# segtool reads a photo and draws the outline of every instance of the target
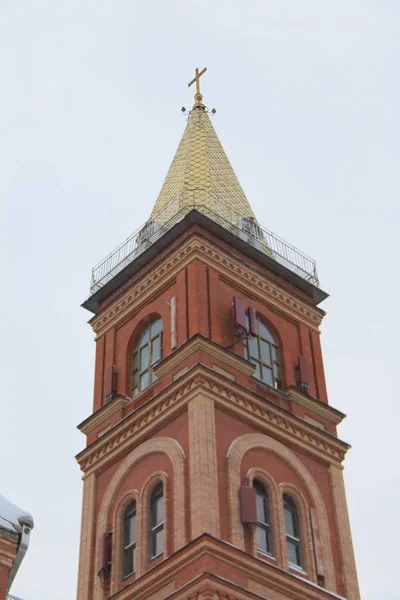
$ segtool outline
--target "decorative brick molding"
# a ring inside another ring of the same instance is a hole
[[[187,540],[185,518],[185,511],[180,508],[186,505],[185,467],[186,459],[184,451],[176,440],[166,437],[158,437],[148,440],[130,451],[120,465],[111,480],[104,495],[99,512],[96,533],[97,538],[102,534],[107,532],[107,526],[113,502],[119,486],[127,474],[142,458],[155,453],[165,453],[170,460],[173,468],[174,478],[174,517],[175,523],[173,541],[175,551],[184,545]],[[99,578],[95,578],[95,591],[94,596],[95,600],[102,600],[102,589]],[[86,572],[93,573],[93,568]],[[97,548],[96,550],[96,562],[97,560]]]
[[[246,390],[220,374],[202,365],[194,367],[185,373],[166,390],[161,392],[124,419],[124,423],[119,423],[117,427],[110,430],[80,453],[77,457],[81,467],[87,473],[98,469],[110,459],[135,443],[177,412],[201,389],[209,394],[219,406],[231,412],[236,416],[241,416],[251,420],[258,428],[262,428],[266,433],[270,431],[308,451],[330,462],[341,463],[349,446],[337,438],[323,431],[318,431],[302,419],[279,407],[275,403]]]
[[[96,485],[95,474],[93,473],[83,479],[82,515],[81,518],[81,533],[79,557],[77,600],[91,600],[91,594],[93,582],[93,572],[94,568],[93,564],[94,550],[94,531],[95,527],[94,518]]]
[[[155,373],[160,378],[180,367],[182,363],[194,354],[198,352],[203,352],[209,356],[222,362],[231,371],[229,379],[238,371],[250,376],[254,373],[255,366],[237,354],[230,351],[218,344],[199,334],[190,339],[171,354],[162,360],[154,369]]]
[[[285,445],[270,437],[262,434],[246,434],[234,440],[229,449],[227,455],[228,487],[228,495],[230,523],[230,542],[244,550],[244,534],[240,516],[238,500],[238,491],[241,484],[241,465],[244,456],[249,450],[259,448],[272,452],[282,458],[297,474],[302,480],[317,510],[323,547],[323,558],[326,571],[326,587],[335,592],[336,586],[327,512],[320,492],[312,476],[303,464]]]
[[[220,532],[220,521],[218,491],[218,476],[214,403],[212,399],[200,393],[190,400],[188,406],[190,455],[190,491],[191,537],[195,538],[206,532],[219,538]]]
[[[346,415],[322,401],[311,397],[294,388],[290,388],[285,390],[290,398],[305,408],[311,410],[320,416],[325,420],[335,425],[340,424]]]
[[[195,258],[200,259],[204,264],[214,267],[229,283],[247,290],[251,295],[278,307],[282,311],[314,328],[318,329],[325,312],[316,308],[288,292],[282,287],[272,282],[269,278],[231,254],[222,249],[209,240],[195,232],[174,251],[163,259],[156,269],[153,269],[149,275],[139,279],[138,283],[134,284],[124,293],[116,298],[107,308],[92,319],[91,324],[96,334],[101,335],[123,318],[135,308],[149,301],[149,297],[167,285],[171,285],[179,272]]]
[[[341,564],[347,600],[360,600],[360,595],[353,546],[344,485],[343,472],[341,468],[331,464],[330,469],[331,489],[332,487],[333,495],[337,532],[338,530],[338,545],[341,558]]]
[[[131,400],[128,396],[123,395],[119,395],[103,406],[92,415],[83,421],[78,427],[81,432],[86,435],[94,429],[106,421],[115,413],[120,410],[124,409]]]

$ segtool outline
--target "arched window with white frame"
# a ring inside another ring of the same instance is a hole
[[[156,376],[153,369],[162,358],[162,339],[163,323],[161,317],[157,317],[147,323],[141,332],[137,340],[133,350],[132,361],[132,396],[136,396],[142,391],[157,380]]]
[[[257,515],[256,536],[256,545],[258,550],[266,554],[273,555],[271,519],[268,494],[266,488],[259,480],[256,479],[252,482],[256,492],[256,511]]]
[[[124,513],[123,522],[123,577],[124,579],[133,574],[136,570],[136,502],[132,501],[128,506]]]
[[[150,498],[149,531],[149,556],[150,560],[162,555],[164,551],[164,496],[163,483],[159,482],[154,489]]]
[[[285,530],[286,542],[289,566],[292,566],[296,568],[303,568],[303,561],[300,534],[300,523],[299,514],[295,503],[291,496],[284,494],[283,499]]]
[[[254,376],[269,385],[278,389],[282,389],[281,361],[280,354],[280,350],[278,341],[271,331],[260,318],[257,317],[256,324],[256,336],[248,336],[245,340],[244,350],[246,358],[254,364],[256,368]]]

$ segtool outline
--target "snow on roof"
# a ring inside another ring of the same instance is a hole
[[[21,533],[23,524],[33,529],[34,523],[32,515],[13,504],[0,494],[0,527],[13,532]]]

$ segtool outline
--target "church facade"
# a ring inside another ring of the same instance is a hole
[[[260,226],[216,134],[201,94],[197,69],[195,102],[180,144],[149,220],[139,231],[94,269],[90,298],[82,305],[94,314],[90,322],[96,336],[96,353],[93,413],[78,427],[87,437],[87,447],[76,457],[83,472],[83,501],[77,600],[251,600],[307,600],[360,599],[341,465],[349,446],[338,438],[336,428],[345,415],[328,404],[319,329],[324,313],[318,305],[328,295],[320,289],[314,261]]]

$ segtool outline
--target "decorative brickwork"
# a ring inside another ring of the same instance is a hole
[[[285,445],[270,437],[260,434],[248,434],[240,437],[233,442],[227,454],[227,467],[229,482],[229,488],[228,492],[230,511],[230,530],[231,542],[239,547],[244,549],[244,536],[243,527],[241,523],[238,502],[238,492],[241,482],[241,465],[244,455],[250,450],[256,448],[264,448],[282,457],[301,478],[306,486],[317,510],[320,524],[321,536],[323,540],[323,556],[326,569],[326,585],[331,591],[336,591],[336,583],[333,570],[333,561],[329,530],[328,520],[325,506],[320,492],[311,474],[295,455]]]

